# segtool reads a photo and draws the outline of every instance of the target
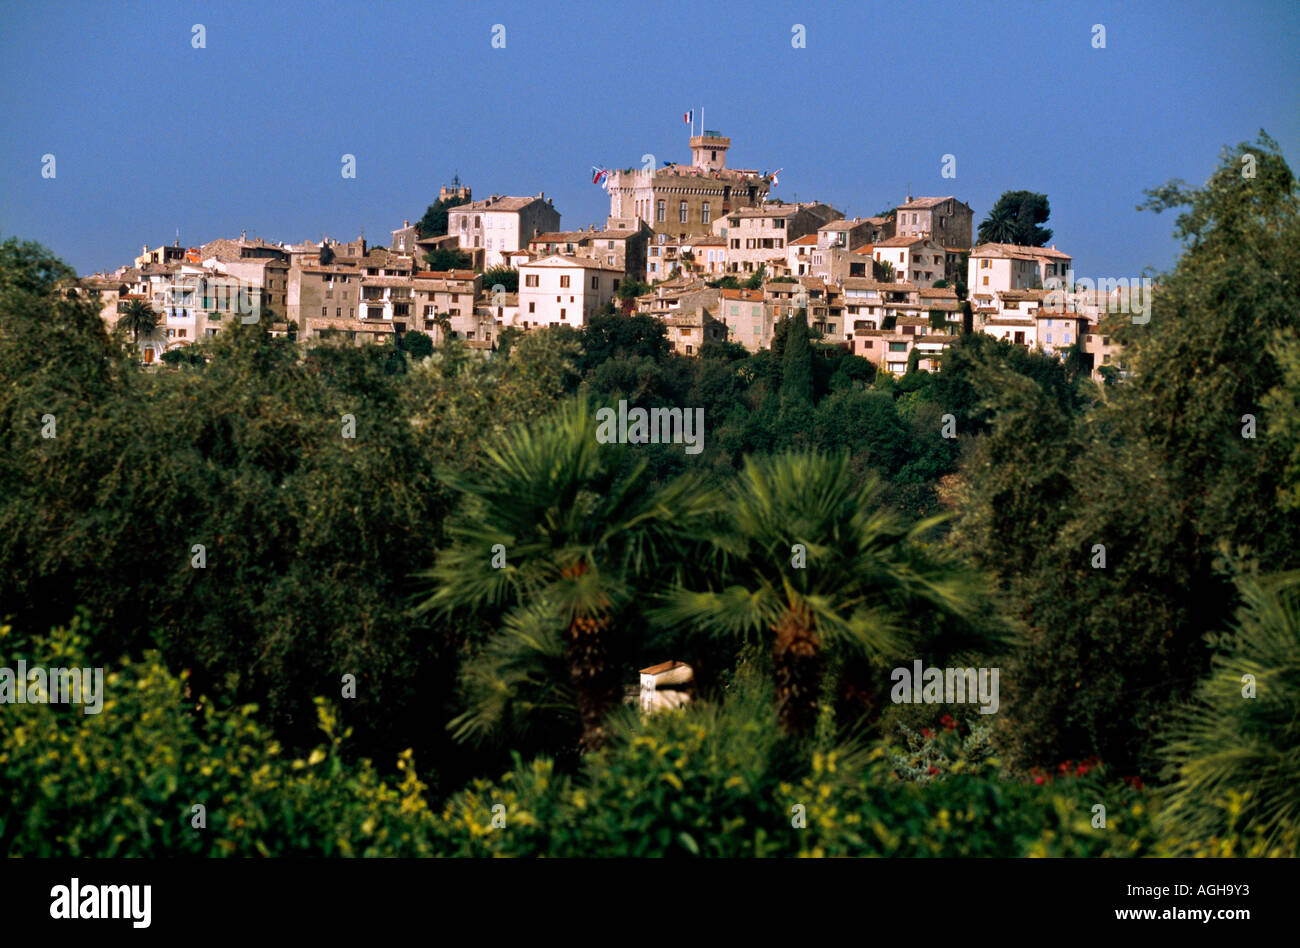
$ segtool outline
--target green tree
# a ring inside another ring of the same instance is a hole
[[[750,290],[757,290],[761,289],[764,281],[765,265],[760,265],[759,269],[749,278],[743,283],[743,288]]]
[[[580,331],[583,350],[582,366],[584,371],[590,371],[609,359],[620,357],[645,357],[658,362],[666,358],[671,350],[664,321],[647,314],[627,315],[603,313],[592,317]]]
[[[497,616],[488,660],[501,668],[502,654],[515,657],[521,648],[537,653],[540,641],[561,652],[581,729],[579,748],[588,751],[600,746],[606,737],[605,718],[621,701],[621,670],[629,646],[625,632],[629,607],[659,578],[673,577],[684,568],[680,542],[707,497],[685,478],[661,490],[651,490],[644,460],[631,460],[627,444],[602,443],[595,411],[586,400],[573,400],[539,424],[519,426],[487,447],[483,465],[472,473],[450,478],[463,497],[463,507],[447,528],[451,545],[440,553],[427,576],[436,586],[423,608],[450,612],[462,608],[487,609]],[[473,734],[495,727],[502,712],[501,690],[512,688],[512,679],[489,676],[490,687],[470,691],[472,706],[461,730]]]
[[[969,459],[959,535],[977,563],[998,575],[1010,613],[1026,628],[1026,640],[1009,662],[1004,742],[1017,763],[1042,766],[1096,754],[1124,773],[1153,773],[1159,766],[1155,734],[1209,666],[1204,636],[1228,626],[1239,599],[1231,572],[1256,561],[1279,573],[1300,567],[1300,514],[1279,504],[1287,488],[1287,446],[1272,437],[1249,437],[1248,416],[1260,417],[1266,397],[1284,383],[1284,368],[1268,340],[1300,333],[1293,288],[1300,284],[1300,199],[1294,177],[1271,138],[1227,150],[1211,178],[1199,189],[1175,181],[1149,192],[1150,210],[1181,209],[1175,232],[1186,246],[1172,271],[1161,275],[1144,317],[1119,315],[1112,336],[1122,342],[1133,374],[1097,402],[1094,389],[1059,366],[1036,381],[999,373],[972,377],[991,414],[992,431]],[[1241,174],[1246,156],[1257,167],[1254,178]]]
[[[895,270],[893,264],[888,261],[873,261],[873,277],[877,282],[892,283],[895,279]]]
[[[620,299],[626,301],[650,292],[651,287],[646,283],[642,281],[634,279],[622,281],[618,289],[617,294]]]
[[[801,308],[791,318],[782,356],[782,368],[780,388],[780,404],[783,413],[793,411],[800,407],[811,407],[813,403],[813,373],[812,362],[813,356],[805,310]]]
[[[490,294],[497,285],[502,286],[505,293],[516,293],[518,289],[519,271],[504,265],[498,265],[485,270],[482,279],[482,285],[485,291]]]
[[[417,229],[421,238],[428,238],[446,235],[448,231],[448,209],[468,203],[468,199],[454,196],[445,200],[441,198],[428,207],[423,217],[417,224]]]
[[[1294,857],[1300,853],[1300,784],[1296,779],[1296,750],[1300,745],[1300,572],[1267,577],[1242,577],[1242,602],[1233,631],[1210,637],[1216,650],[1210,675],[1202,680],[1192,701],[1178,713],[1162,755],[1176,775],[1167,805],[1161,813],[1172,837],[1194,851],[1205,840],[1222,841],[1222,855],[1277,855]]]
[[[1044,246],[1052,235],[1052,230],[1038,226],[1047,221],[1050,215],[1050,207],[1046,194],[1019,190],[1004,192],[978,229],[978,242],[1009,243],[1024,246]]]
[[[469,269],[472,265],[472,260],[469,255],[456,249],[441,248],[426,253],[425,262],[430,270],[439,272],[460,269]]]
[[[156,335],[160,322],[159,314],[146,302],[142,300],[131,300],[122,310],[119,317],[118,325],[131,334],[134,343],[138,346],[142,337],[147,340],[152,339]]]
[[[432,355],[434,349],[432,340],[426,333],[414,331],[407,331],[401,338],[401,347],[411,358],[422,359]]]
[[[977,578],[950,556],[922,541],[938,520],[908,524],[878,503],[878,486],[872,482],[856,486],[846,455],[831,458],[814,452],[748,459],[731,495],[724,523],[707,536],[712,552],[711,566],[692,570],[685,586],[670,593],[660,612],[666,622],[687,623],[703,631],[746,638],[756,636],[770,648],[777,710],[787,734],[811,734],[828,659],[902,655],[920,624],[941,617],[962,620],[974,614],[981,601]]]

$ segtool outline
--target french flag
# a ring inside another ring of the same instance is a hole
[[[693,110],[689,110],[684,113],[684,124],[691,124],[693,121]]]

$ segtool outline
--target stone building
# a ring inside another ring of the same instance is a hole
[[[896,209],[895,222],[895,236],[927,236],[942,247],[958,249],[971,249],[973,241],[973,213],[971,207],[951,196],[913,198],[909,194],[907,201]]]
[[[783,267],[787,262],[787,247],[790,242],[808,234],[815,234],[822,225],[841,218],[840,212],[825,204],[807,202],[792,204],[766,204],[760,207],[742,208],[717,219],[713,224],[714,234],[726,240],[726,273],[752,274],[778,260]]]
[[[610,217],[636,217],[649,224],[655,233],[678,241],[713,233],[713,223],[720,217],[743,208],[762,206],[771,188],[770,177],[751,169],[728,169],[725,156],[732,140],[711,129],[702,134],[688,139],[693,157],[690,165],[668,162],[658,169],[634,168],[610,171],[606,186],[610,199]]]
[[[559,231],[560,215],[542,192],[535,196],[514,196],[492,195],[487,199],[457,206],[448,210],[448,235],[454,235],[458,241],[458,248],[475,256],[482,254],[482,265],[484,269],[505,263],[507,253],[524,247],[531,238],[541,233]]]

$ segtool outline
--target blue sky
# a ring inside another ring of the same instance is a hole
[[[1222,147],[1269,131],[1294,169],[1300,167],[1300,3],[1120,2],[692,3],[288,3],[24,3],[0,1],[0,234],[42,241],[83,273],[128,262],[144,243],[197,243],[246,231],[271,240],[387,238],[405,217],[415,221],[456,171],[479,195],[547,192],[570,229],[604,221],[609,201],[590,181],[589,166],[632,167],[648,152],[663,160],[690,160],[682,114],[689,107],[732,139],[730,165],[783,171],[774,197],[825,200],[851,215],[873,213],[913,195],[955,195],[973,206],[977,224],[1003,190],[1025,188],[1049,194],[1056,245],[1075,254],[1079,276],[1137,276],[1145,266],[1168,267],[1176,256],[1172,217],[1134,211],[1143,189],[1176,177],[1200,184],[1213,169]],[[506,26],[506,49],[490,47],[493,24]],[[340,176],[344,153],[356,155],[357,178]],[[1091,48],[1092,25],[1106,26],[1106,49]],[[42,155],[55,154],[57,177],[41,178]],[[944,154],[956,155],[956,179],[940,177]],[[206,49],[191,47],[193,24],[206,28]],[[806,27],[807,47],[791,48],[795,23]]]

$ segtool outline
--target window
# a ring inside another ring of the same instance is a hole
[[[988,269],[991,265],[991,260],[987,259],[981,259],[980,264],[980,269]]]
[[[530,302],[529,305],[528,312],[531,314],[535,313],[535,302]]]
[[[182,328],[178,330],[178,338],[186,338],[186,329]]]
[[[539,277],[535,274],[529,274],[525,276],[525,287],[537,287],[539,284]]]
[[[989,284],[989,280],[988,276],[984,276],[983,279],[983,286],[988,286]]]
[[[562,308],[560,310],[560,317],[562,320],[567,319],[566,309]]]
[[[710,220],[710,202],[703,202],[702,207],[702,223],[709,224]]]
[[[327,317],[328,313],[327,307],[322,307],[322,317]]]
[[[341,317],[341,307],[337,307],[339,308],[336,308],[336,317]]]
[[[591,279],[591,288],[594,290],[599,288],[599,277],[594,275]]]
[[[474,226],[477,230],[481,228],[481,217],[475,215],[474,222]]]
[[[666,202],[660,199],[657,203],[657,222],[664,222],[666,219]]]
[[[560,275],[560,288],[570,288],[570,275]]]
[[[679,205],[679,223],[686,223],[688,211],[686,201],[681,201]]]

